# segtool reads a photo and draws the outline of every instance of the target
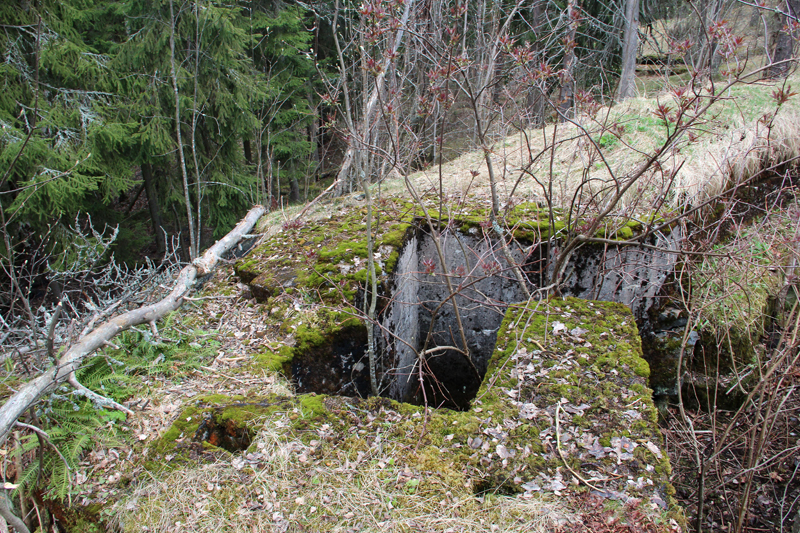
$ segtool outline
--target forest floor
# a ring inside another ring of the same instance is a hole
[[[133,332],[99,358],[113,368],[117,359],[139,358],[136,372],[106,374],[97,378],[109,391],[124,397],[135,414],[123,422],[107,414],[83,448],[90,450],[68,478],[71,501],[77,511],[63,520],[78,529],[87,519],[81,508],[97,510],[91,518],[126,531],[565,531],[622,532],[678,530],[678,521],[640,501],[624,503],[595,494],[555,490],[544,496],[530,493],[481,492],[463,484],[462,475],[436,457],[413,458],[415,447],[392,441],[392,431],[414,417],[416,424],[426,424],[426,414],[401,410],[390,404],[332,405],[349,424],[322,423],[306,430],[297,425],[318,407],[295,399],[263,413],[244,452],[198,449],[192,465],[159,456],[155,465],[159,442],[191,405],[213,401],[213,394],[233,398],[294,397],[292,382],[279,372],[253,364],[253,357],[291,345],[293,337],[280,323],[263,318],[278,312],[273,304],[255,302],[248,287],[236,279],[231,265],[225,265],[160,331],[160,338],[148,337],[145,330]],[[664,135],[664,126],[653,116],[658,104],[676,99],[672,92],[649,99],[634,99],[591,116],[582,115],[572,125],[552,125],[537,131],[499,132],[491,153],[503,208],[524,201],[544,204],[548,185],[555,184],[553,203],[565,206],[575,185],[589,174],[604,181],[631,171]],[[716,193],[730,177],[756,172],[763,160],[784,161],[800,156],[800,103],[796,97],[776,109],[772,94],[787,82],[758,81],[733,88],[704,125],[702,139],[674,146],[669,169],[679,169],[676,182],[681,200]],[[419,191],[440,193],[447,207],[457,210],[469,196],[471,203],[491,203],[486,159],[478,150],[409,176],[409,183]],[[302,216],[304,223],[363,206],[363,201],[354,195],[315,206]],[[278,234],[303,207],[292,207],[269,214],[261,229],[266,237]],[[407,184],[396,176],[373,188],[388,197],[407,197]],[[281,303],[301,315],[305,302],[288,299]],[[763,115],[777,109],[766,140]],[[564,469],[564,490],[574,482]],[[602,149],[606,162],[598,165],[598,148]],[[2,450],[4,457],[14,455],[10,447]],[[60,505],[52,505],[55,514],[63,512]],[[787,83],[800,84],[795,75]],[[576,136],[583,127],[588,135]]]

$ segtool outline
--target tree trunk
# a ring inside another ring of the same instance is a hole
[[[199,112],[197,108],[198,106],[198,86],[200,54],[200,41],[201,37],[200,28],[200,12],[201,6],[199,0],[197,0],[194,5],[195,15],[195,34],[193,98],[192,105],[191,148],[194,169],[195,171],[196,217],[197,228],[194,253],[193,257],[198,256],[201,245],[202,233],[202,188],[200,170],[198,159],[197,142],[197,125]]]
[[[247,139],[243,139],[243,148],[245,160],[248,165],[252,164],[252,158],[251,141]]]
[[[775,37],[776,47],[773,56],[773,61],[769,71],[770,76],[775,77],[784,77],[789,73],[790,67],[790,59],[792,58],[794,46],[794,39],[791,30],[789,29],[791,22],[797,22],[800,15],[800,0],[787,0],[784,5],[787,15],[783,16],[776,38]]]
[[[77,342],[69,347],[56,365],[23,386],[12,396],[8,399],[0,410],[0,447],[4,443],[18,418],[29,408],[44,395],[68,380],[73,373],[80,368],[84,359],[96,350],[101,348],[117,334],[136,325],[155,322],[170,312],[180,307],[186,294],[192,287],[197,277],[202,276],[212,271],[223,254],[234,246],[244,235],[248,233],[265,211],[263,206],[255,206],[247,214],[231,232],[216,243],[200,257],[181,271],[170,294],[160,301],[122,314],[107,321],[80,338]]]
[[[270,199],[271,203],[275,206],[280,206],[281,202],[281,194],[280,171],[280,161],[272,161],[270,166],[272,170],[270,174],[272,180],[270,187],[271,192]]]
[[[576,36],[578,23],[577,20],[577,8],[575,0],[569,0],[567,9],[568,25],[568,33],[565,39],[565,44],[566,48],[563,63],[563,69],[561,75],[561,87],[559,92],[558,107],[559,121],[564,121],[571,116],[574,96],[574,76]]]
[[[170,60],[171,78],[173,89],[175,104],[175,128],[177,144],[177,148],[182,175],[184,198],[186,206],[190,244],[189,255],[191,259],[195,258],[198,252],[197,248],[190,194],[187,170],[183,149],[183,145],[181,132],[180,107],[180,98],[177,81],[177,74],[175,58],[175,31],[176,23],[173,5],[173,0],[170,0],[169,4],[170,8],[170,34],[169,38],[170,50]]]
[[[635,78],[636,60],[638,48],[639,8],[640,0],[626,0],[625,7],[624,38],[622,56],[622,70],[619,83],[617,98],[620,101],[636,95]]]
[[[293,203],[298,203],[300,199],[300,193],[299,184],[295,176],[289,179],[290,190],[289,197],[289,201]]]
[[[383,60],[381,72],[376,77],[374,85],[366,104],[363,119],[363,131],[358,132],[351,128],[348,145],[341,168],[337,176],[336,194],[341,195],[350,189],[348,185],[352,183],[351,172],[356,151],[366,149],[361,143],[368,142],[370,135],[369,129],[379,100],[379,95],[383,93],[385,77],[392,56],[396,54],[402,42],[409,17],[414,4],[414,0],[409,0],[407,4],[390,54]],[[339,50],[339,59],[344,76],[344,58]],[[352,125],[356,124],[353,119]]]
[[[155,181],[153,176],[152,167],[148,162],[141,165],[142,174],[145,186],[145,190],[148,198],[148,203],[153,229],[155,236],[158,254],[161,255],[166,251],[166,235],[164,231],[157,194]]]
[[[546,104],[547,98],[547,89],[545,85],[531,84],[527,91],[526,106],[528,117],[528,125],[534,127],[539,127],[544,124],[547,108]],[[542,37],[542,33],[544,14],[543,0],[535,0],[533,7],[532,28],[534,35],[534,41],[533,50],[538,54],[542,48],[540,41]],[[531,69],[535,68],[535,60],[531,62]]]

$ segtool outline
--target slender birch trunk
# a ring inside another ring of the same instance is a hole
[[[170,44],[170,67],[175,103],[175,126],[177,142],[177,147],[182,175],[184,196],[186,207],[190,245],[189,255],[192,260],[197,257],[197,245],[195,232],[186,164],[183,149],[183,145],[180,124],[180,99],[177,80],[177,74],[175,58],[175,31],[176,21],[174,13],[174,1],[170,0],[170,36],[169,40]]]
[[[197,230],[194,254],[193,258],[198,255],[201,244],[202,232],[202,219],[201,215],[202,197],[202,192],[200,170],[198,162],[196,143],[196,134],[198,114],[198,78],[199,74],[200,40],[201,35],[200,28],[200,19],[199,15],[200,5],[200,0],[195,3],[195,57],[192,110],[191,147],[194,167],[195,171],[196,207],[196,212]]]

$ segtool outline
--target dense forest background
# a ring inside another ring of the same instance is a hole
[[[607,101],[615,95],[623,64],[626,11],[638,13],[640,32],[655,58],[668,56],[666,46],[686,40],[676,60],[700,66],[713,43],[704,43],[699,30],[703,17],[720,21],[732,2],[572,1],[503,2],[375,1],[358,3],[237,1],[6,1],[0,9],[0,45],[4,59],[0,73],[0,153],[2,222],[6,230],[2,253],[4,266],[23,262],[42,252],[56,255],[68,247],[75,230],[88,234],[89,219],[95,228],[118,227],[116,258],[131,262],[162,255],[168,243],[180,235],[186,259],[229,230],[250,205],[258,202],[272,208],[311,199],[341,174],[335,193],[351,191],[358,179],[346,151],[363,123],[387,121],[373,112],[375,95],[393,116],[393,138],[407,139],[387,165],[388,141],[373,129],[361,146],[365,161],[359,172],[376,181],[403,164],[415,168],[481,144],[476,131],[492,132],[494,112],[501,108],[520,125],[538,124],[557,117],[547,103],[558,100],[562,111],[573,105],[574,92]],[[652,29],[671,17],[695,16],[702,17],[656,39]],[[455,88],[454,65],[467,73]],[[780,17],[768,11],[770,26],[779,29]],[[471,98],[481,113],[464,115]],[[403,35],[403,19],[412,30]]]
[[[540,286],[530,303],[557,294],[572,253],[582,246],[635,246],[681,254],[664,299],[674,302],[675,338],[679,380],[684,358],[708,345],[710,358],[744,352],[746,366],[730,374],[751,387],[737,412],[718,410],[716,392],[700,398],[701,381],[666,426],[679,494],[697,528],[743,531],[793,520],[798,502],[796,389],[800,319],[796,273],[800,235],[796,202],[796,162],[800,159],[793,56],[799,31],[800,0],[530,0],[311,0],[297,3],[266,0],[11,0],[0,5],[0,269],[0,361],[5,365],[4,394],[15,395],[37,375],[64,370],[63,356],[119,310],[141,311],[135,330],[119,343],[146,362],[128,365],[132,387],[140,387],[140,372],[182,373],[178,365],[155,369],[180,343],[193,358],[221,333],[182,333],[197,324],[179,324],[180,341],[159,343],[159,332],[174,326],[172,315],[160,326],[139,307],[178,278],[185,291],[173,299],[176,309],[193,284],[177,274],[184,267],[200,277],[197,257],[257,203],[274,212],[269,224],[288,235],[310,225],[310,208],[334,211],[317,198],[352,195],[334,208],[365,220],[357,264],[364,309],[351,312],[366,323],[374,322],[378,292],[372,216],[385,223],[390,187],[400,188],[433,235],[451,207],[469,205],[487,239],[492,231],[502,254],[514,229],[502,216],[523,200],[543,209],[536,249],[554,266],[539,270]],[[77,374],[55,378],[19,409],[26,422],[0,422],[0,447],[13,427],[28,433],[14,436],[19,515],[27,515],[23,492],[48,474],[56,498],[67,498],[72,483],[66,465],[76,466],[101,426],[125,417],[53,395],[37,416],[31,408],[51,384],[69,382],[76,394],[99,400],[87,387],[123,379],[118,376],[91,379],[112,367],[103,356]],[[319,286],[280,301],[295,310],[327,306]],[[70,457],[44,457],[45,442],[36,428],[42,425]],[[686,232],[674,250],[655,238],[679,226]],[[245,314],[242,301],[222,294],[231,317]],[[305,247],[299,253],[310,272],[321,254]],[[242,346],[243,327],[233,320],[229,343]],[[527,292],[521,270],[509,259],[509,272]],[[274,299],[264,315],[284,324]],[[126,399],[133,393],[108,387],[107,395]],[[466,154],[465,163],[444,171],[445,163]],[[420,268],[433,275],[436,263],[426,257]],[[64,424],[87,414],[92,423]],[[204,353],[193,367],[208,370]],[[110,343],[112,334],[80,357]],[[409,178],[422,168],[430,172],[415,181]],[[499,264],[487,264],[482,275],[494,273]],[[127,406],[102,404],[131,415]]]

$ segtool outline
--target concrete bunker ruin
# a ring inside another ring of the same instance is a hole
[[[440,246],[448,272],[444,272],[432,232],[422,223],[409,229],[390,281],[382,285],[378,315],[373,330],[376,347],[379,387],[382,395],[403,402],[455,409],[468,409],[479,389],[496,345],[497,335],[509,304],[525,301],[526,297],[505,257],[499,243],[490,232],[480,227],[443,229],[440,234]],[[566,265],[560,292],[564,296],[619,302],[631,307],[641,331],[651,336],[661,334],[650,317],[665,283],[674,269],[677,256],[669,251],[681,236],[674,234],[653,238],[649,248],[630,246],[586,245],[575,252]],[[366,326],[344,328],[328,336],[324,343],[295,356],[291,364],[292,376],[298,392],[367,397],[371,392],[370,387]],[[535,244],[515,242],[509,250],[514,262],[519,266],[532,293],[550,278],[557,250],[546,242]],[[467,349],[464,349],[456,306],[459,312]]]
[[[466,409],[480,387],[497,340],[497,335],[509,303],[523,301],[525,295],[497,243],[477,227],[466,231],[452,230],[443,231],[440,238],[441,250],[448,272],[443,271],[434,236],[420,227],[407,241],[400,254],[394,276],[391,300],[376,329],[379,348],[389,381],[387,396],[400,401],[461,409]],[[526,251],[518,244],[510,252],[517,265],[526,263]]]
[[[440,242],[448,272],[444,273],[432,233],[420,225],[410,230],[399,254],[395,271],[379,296],[382,304],[373,327],[381,394],[399,401],[455,409],[467,409],[478,390],[485,374],[508,303],[524,300],[524,294],[497,244],[476,227],[468,231],[448,230],[441,233]],[[371,392],[370,385],[366,326],[344,328],[328,336],[323,343],[295,356],[291,363],[292,376],[297,392],[367,397]],[[512,252],[515,262],[523,263],[526,253],[519,245]],[[458,307],[467,347],[464,351],[454,303]],[[448,280],[455,294],[451,297]]]

